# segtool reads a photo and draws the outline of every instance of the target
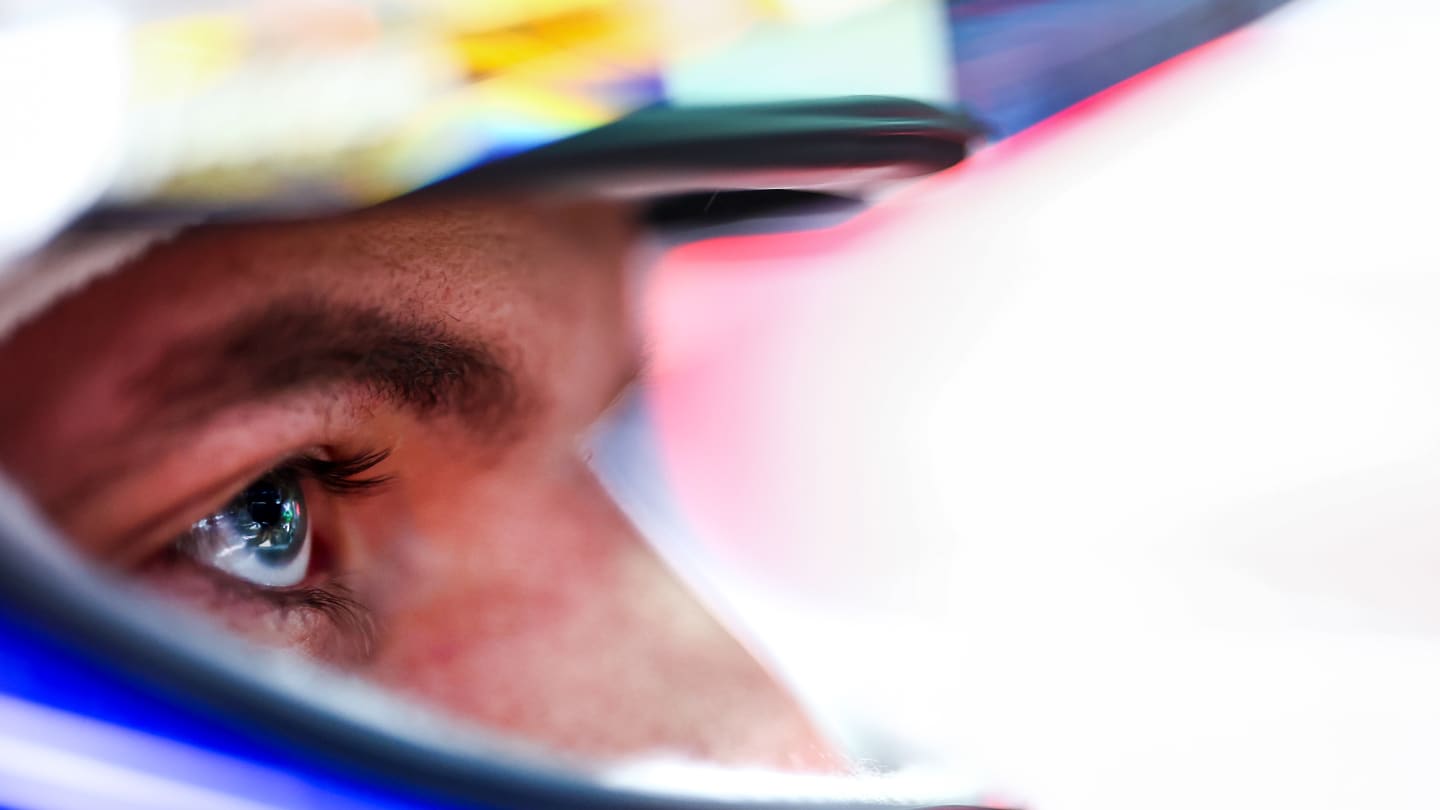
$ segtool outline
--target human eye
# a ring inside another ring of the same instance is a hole
[[[214,618],[260,643],[297,648],[319,658],[337,662],[363,656],[372,643],[369,609],[344,582],[336,563],[346,539],[325,524],[327,519],[345,510],[345,501],[380,489],[391,477],[370,472],[387,458],[388,450],[340,456],[332,452],[307,454],[279,463],[234,492],[225,503],[196,520],[143,567],[155,591],[190,601]]]
[[[199,563],[256,586],[273,588],[295,586],[305,580],[311,563],[314,541],[303,481],[313,480],[330,493],[348,496],[370,491],[389,481],[387,476],[363,476],[387,457],[388,451],[377,451],[336,459],[305,456],[272,469],[242,489],[222,508],[194,522],[175,544],[175,550]]]

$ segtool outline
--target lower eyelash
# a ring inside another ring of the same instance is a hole
[[[154,561],[162,571],[171,566],[183,566],[183,570],[202,577],[216,593],[226,594],[231,598],[263,602],[267,608],[282,614],[295,610],[319,616],[332,627],[333,632],[310,636],[308,652],[320,660],[337,665],[360,665],[373,656],[378,636],[377,622],[372,611],[355,596],[351,588],[333,579],[320,585],[285,588],[268,588],[251,584],[206,566],[175,550],[171,550]],[[215,616],[223,620],[223,612],[216,612]]]
[[[338,657],[344,661],[361,662],[368,660],[374,653],[377,637],[376,621],[372,612],[356,598],[348,587],[340,583],[332,582],[322,587],[309,587],[290,589],[272,589],[252,588],[256,594],[270,601],[280,610],[313,610],[324,616],[335,628],[338,637],[348,649],[333,651],[343,654]]]

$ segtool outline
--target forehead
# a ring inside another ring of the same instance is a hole
[[[143,338],[155,330],[173,333],[208,324],[224,313],[243,310],[256,301],[302,295],[342,302],[383,302],[389,308],[495,329],[502,321],[521,326],[536,307],[574,309],[613,286],[634,233],[627,210],[607,204],[547,203],[531,200],[479,200],[435,196],[409,198],[364,211],[320,219],[193,228],[57,304],[20,330],[9,343],[22,344],[39,334],[50,348],[88,345],[101,335]]]
[[[565,204],[523,200],[483,200],[436,196],[410,198],[368,210],[320,219],[200,228],[153,252],[146,260],[117,276],[114,291],[150,292],[162,301],[180,293],[204,298],[207,290],[256,296],[287,292],[296,288],[340,298],[393,293],[400,287],[408,294],[390,300],[396,306],[458,307],[496,296],[554,299],[564,290],[589,291],[605,286],[633,234],[625,210],[604,204]]]

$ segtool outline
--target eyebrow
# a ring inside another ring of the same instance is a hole
[[[376,307],[362,307],[312,299],[276,302],[257,312],[242,316],[164,352],[158,360],[132,378],[132,390],[150,405],[148,417],[172,424],[202,418],[228,407],[277,397],[325,385],[354,384],[385,401],[421,414],[449,412],[491,427],[517,410],[516,379],[493,344],[459,339],[432,320],[398,316]]]

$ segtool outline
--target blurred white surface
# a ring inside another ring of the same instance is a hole
[[[98,197],[114,168],[117,135],[129,80],[127,44],[121,15],[113,5],[95,0],[49,0],[45,2],[0,2],[0,122],[0,250],[0,281],[5,273],[5,263],[39,246]]]
[[[656,345],[656,406],[677,490],[704,535],[704,553],[738,611],[843,732],[875,752],[959,762],[1038,809],[1440,807],[1440,397],[1440,130],[1433,83],[1440,74],[1440,12],[1422,3],[1303,0],[1290,9],[1024,135],[832,232],[703,243],[676,253],[661,270],[649,304]]]

